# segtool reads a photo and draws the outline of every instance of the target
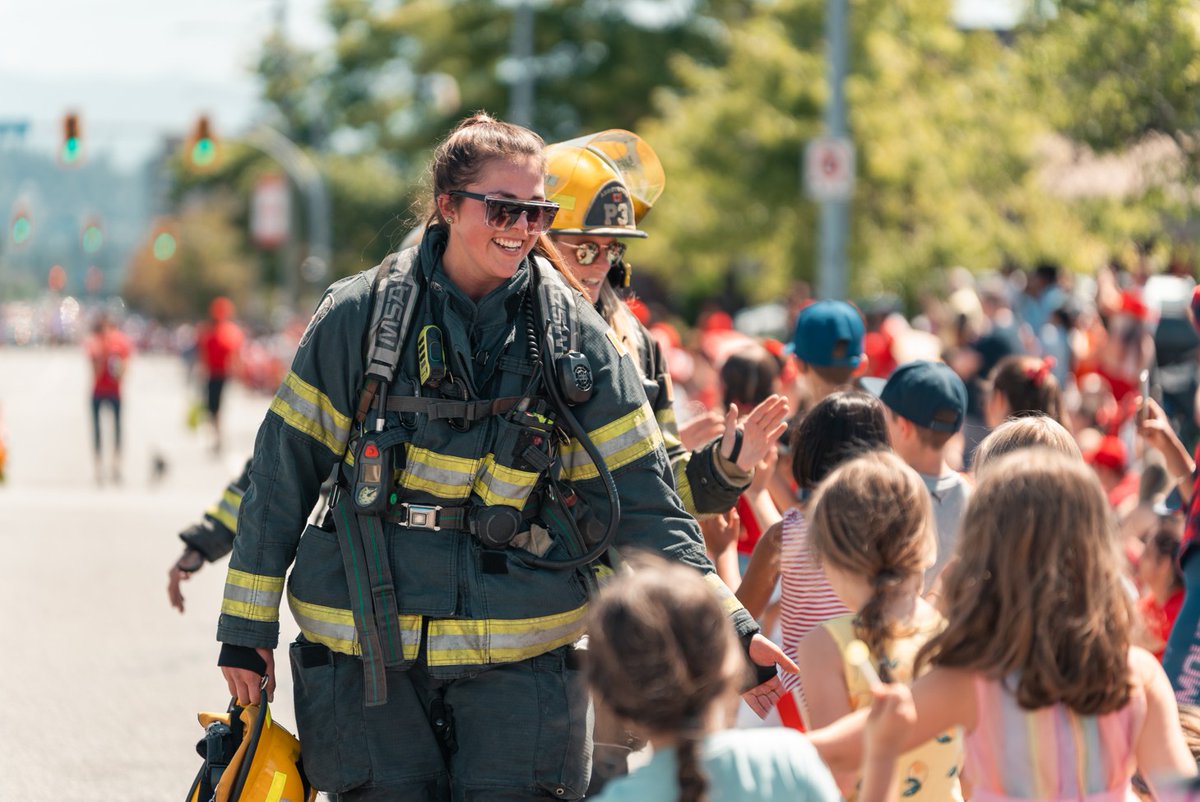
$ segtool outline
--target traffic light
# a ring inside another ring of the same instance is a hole
[[[218,146],[215,138],[212,133],[210,118],[206,115],[200,115],[197,120],[190,141],[190,147],[188,153],[192,166],[199,170],[209,169],[215,165],[218,157]]]
[[[174,258],[178,249],[178,242],[173,225],[167,217],[156,220],[151,230],[149,245],[151,254],[155,260],[161,263],[168,263]]]
[[[89,254],[94,254],[98,252],[103,245],[104,239],[104,231],[99,219],[95,217],[89,217],[85,223],[81,231],[81,244],[85,252]]]
[[[69,112],[64,115],[63,122],[63,139],[59,155],[60,163],[65,166],[74,166],[82,160],[82,141],[79,117],[76,112]]]
[[[32,221],[28,209],[22,204],[18,204],[14,209],[10,223],[10,239],[14,246],[22,246],[28,243],[32,236],[33,230]]]

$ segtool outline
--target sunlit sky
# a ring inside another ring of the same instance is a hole
[[[26,121],[30,126],[24,145],[51,153],[56,145],[62,113],[69,109],[79,110],[92,157],[107,153],[122,163],[136,161],[154,150],[163,135],[182,135],[201,111],[211,115],[217,131],[238,132],[250,122],[256,110],[258,89],[250,71],[261,42],[275,24],[276,11],[285,0],[0,0],[0,123]],[[286,31],[295,42],[306,47],[324,47],[332,38],[321,17],[324,0],[286,0]],[[976,20],[987,27],[1011,17],[1022,0],[956,0],[958,16]],[[9,144],[0,133],[0,148]]]

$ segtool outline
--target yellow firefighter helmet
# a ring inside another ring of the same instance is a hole
[[[304,775],[300,760],[300,746],[296,737],[273,720],[264,697],[260,705],[239,706],[234,699],[226,713],[199,713],[198,718],[205,731],[205,737],[196,746],[205,761],[188,794],[189,802],[314,802],[316,793]]]
[[[546,150],[547,162],[546,188],[548,199],[560,204],[551,233],[645,238],[646,234],[636,228],[663,192],[665,177],[660,161],[651,147],[637,135],[621,129],[611,129],[548,146]]]

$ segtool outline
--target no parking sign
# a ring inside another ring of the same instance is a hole
[[[809,142],[805,151],[804,183],[807,194],[813,199],[822,202],[848,200],[853,192],[855,176],[855,154],[853,145],[847,137],[820,137]]]

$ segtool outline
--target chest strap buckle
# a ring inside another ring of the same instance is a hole
[[[444,509],[439,505],[425,505],[405,503],[397,505],[404,510],[404,514],[389,516],[390,520],[404,527],[425,529],[433,531],[439,531],[443,528],[439,525],[440,512]]]

